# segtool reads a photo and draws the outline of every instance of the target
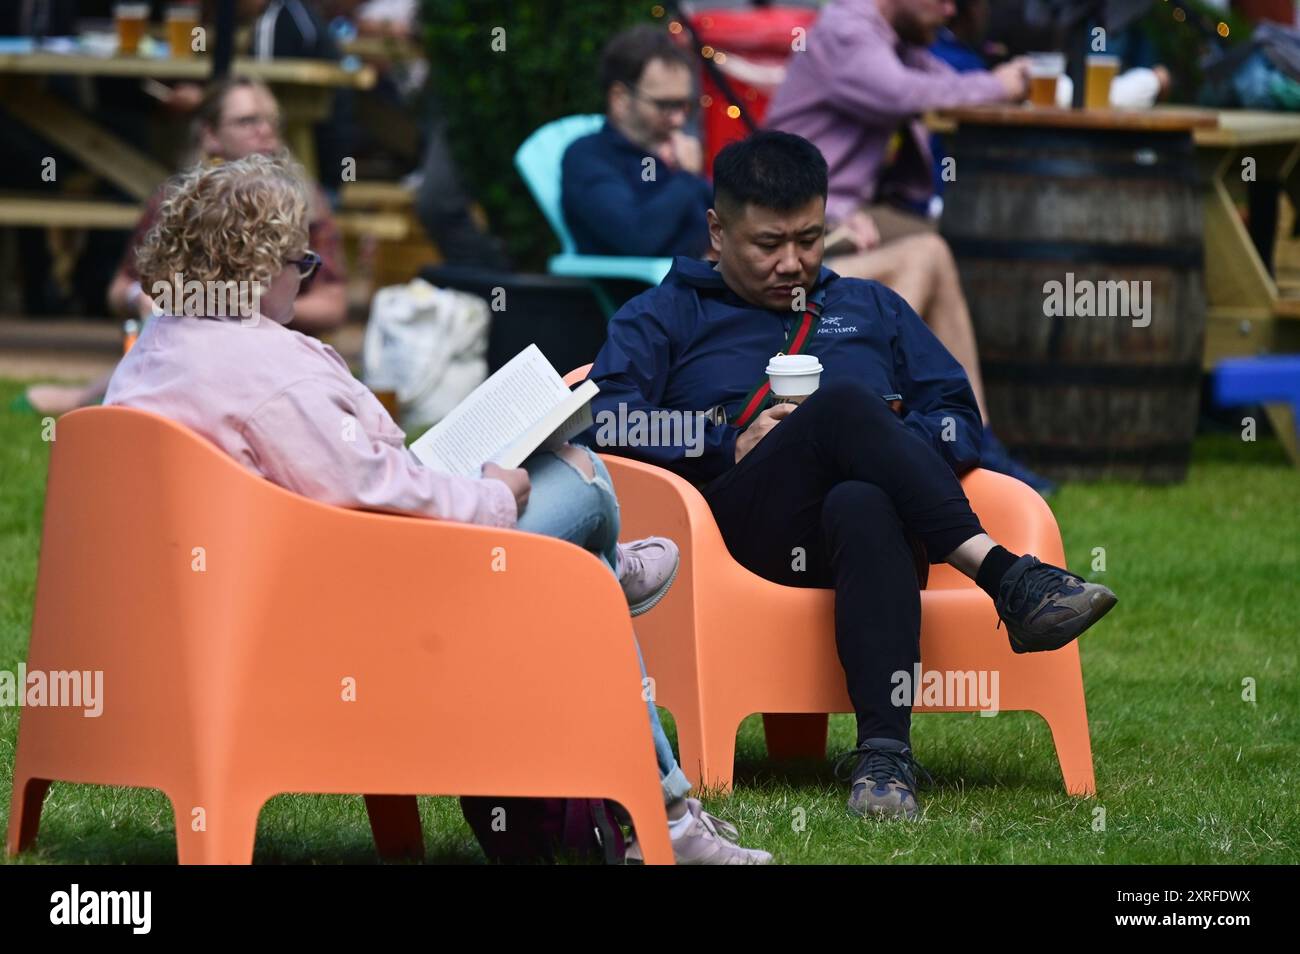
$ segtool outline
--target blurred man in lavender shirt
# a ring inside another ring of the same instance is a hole
[[[829,222],[844,221],[867,206],[923,207],[931,192],[929,138],[919,115],[929,110],[976,104],[1021,101],[1027,92],[1025,62],[1016,59],[991,71],[958,73],[927,50],[956,8],[953,0],[831,0],[806,38],[806,49],[792,54],[784,82],[775,95],[766,119],[769,126],[805,136],[817,145],[830,165],[830,193],[826,212]],[[876,215],[878,227],[886,241],[898,232],[891,217]]]
[[[766,119],[768,126],[803,136],[817,145],[829,165],[829,192],[826,209],[828,235],[842,228],[857,254],[835,266],[840,273],[877,280],[900,293],[965,369],[985,423],[981,462],[984,467],[1014,476],[1047,494],[1053,486],[1012,459],[989,427],[974,331],[952,254],[926,214],[933,188],[930,140],[920,115],[928,110],[976,104],[1020,101],[1027,92],[1026,62],[1017,59],[989,71],[957,72],[926,49],[956,11],[954,0],[831,0],[789,61],[786,77],[772,100]]]

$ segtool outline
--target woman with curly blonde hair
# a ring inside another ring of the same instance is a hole
[[[293,297],[319,266],[319,257],[308,249],[304,224],[311,198],[297,165],[287,158],[253,157],[213,168],[196,167],[176,177],[160,208],[160,221],[168,224],[146,233],[136,260],[144,287],[159,311],[174,316],[257,318],[262,292],[270,292],[268,318],[285,325],[292,317]]]
[[[229,76],[209,84],[197,105],[193,125],[193,162],[202,163],[233,162],[254,154],[270,156],[285,152],[280,135],[280,107],[268,86],[248,76]],[[338,227],[330,212],[328,200],[320,187],[312,184],[308,229],[309,243],[322,259],[310,288],[295,301],[293,329],[318,336],[332,331],[347,319],[347,300],[343,258]],[[169,188],[165,184],[149,198],[106,293],[109,313],[125,319],[151,319],[155,304],[137,268],[138,249],[152,229]],[[77,407],[101,402],[110,376],[106,375],[83,385],[35,384],[26,390],[25,400],[40,414],[58,415]]]
[[[320,261],[308,248],[309,194],[297,167],[285,159],[254,155],[237,161],[192,169],[174,179],[137,257],[142,283],[160,310],[113,373],[104,404],[135,407],[169,417],[203,435],[251,471],[304,496],[336,505],[518,529],[568,540],[594,552],[618,576],[634,615],[652,608],[671,585],[679,565],[676,545],[660,537],[619,545],[619,513],[608,472],[594,452],[573,446],[535,454],[516,470],[485,463],[481,478],[469,478],[428,469],[405,447],[405,434],[330,346],[286,327],[293,317],[295,298]],[[768,854],[739,847],[727,837],[735,830],[704,812],[676,761],[651,700],[648,705],[676,857],[681,862],[703,864],[755,863],[771,860]]]

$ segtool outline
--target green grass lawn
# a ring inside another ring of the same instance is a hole
[[[1273,442],[1243,443],[1230,435],[1201,438],[1188,482],[1165,488],[1118,484],[1068,486],[1053,501],[1071,566],[1114,588],[1122,602],[1081,644],[1099,795],[1087,801],[1066,797],[1047,725],[1032,714],[930,714],[914,719],[913,747],[937,784],[921,791],[925,817],[917,824],[862,823],[844,813],[845,786],[833,779],[829,765],[767,762],[759,717],[746,720],[739,739],[737,785],[731,796],[704,797],[710,810],[739,824],[745,843],[768,849],[786,863],[1280,863],[1300,861],[1300,673],[1297,668],[1297,599],[1300,595],[1300,477]],[[48,449],[37,416],[6,410],[21,385],[0,381],[0,669],[14,670],[27,653]],[[40,840],[22,862],[170,862],[175,860],[174,820],[169,803],[158,792],[56,784],[47,799]],[[261,813],[255,860],[264,863],[376,862],[360,797],[285,795],[272,800]],[[430,861],[472,863],[483,861],[453,798],[421,798]],[[7,824],[18,710],[0,708],[0,823]],[[831,751],[843,751],[854,743],[850,716],[832,718]],[[1094,547],[1106,548],[1106,573],[1089,573]],[[1242,701],[1243,678],[1255,681],[1256,702]]]

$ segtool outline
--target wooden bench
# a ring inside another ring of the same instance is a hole
[[[350,259],[359,262],[367,287],[366,296],[378,288],[410,281],[424,268],[442,261],[441,253],[430,240],[415,214],[414,191],[399,182],[358,181],[344,183],[340,191],[338,219],[345,238],[350,239]]]
[[[134,228],[141,214],[141,207],[136,203],[94,198],[59,195],[38,198],[31,195],[0,194],[0,226],[130,230]]]
[[[343,183],[340,192],[340,210],[349,209],[380,209],[410,211],[414,205],[414,191],[399,182],[363,181]]]

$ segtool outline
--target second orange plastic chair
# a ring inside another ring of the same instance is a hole
[[[678,578],[666,598],[636,626],[648,673],[653,678],[657,702],[672,712],[677,726],[681,765],[693,782],[725,790],[731,788],[737,727],[747,715],[763,712],[769,752],[774,757],[825,756],[828,713],[852,712],[835,646],[833,590],[780,586],[751,573],[731,558],[706,501],[694,486],[669,471],[629,459],[603,454],[621,502],[623,536],[633,538],[657,534],[675,539],[683,556]],[[1096,792],[1079,652],[1076,643],[1051,653],[1013,654],[990,600],[974,583],[947,565],[934,566],[922,598],[921,662],[924,671],[998,672],[1000,711],[1028,710],[1040,714],[1051,728],[1067,792],[1077,796]],[[1061,538],[1050,508],[1032,488],[1009,477],[978,469],[967,474],[961,483],[985,529],[1006,548],[1064,566]],[[978,702],[964,705],[918,706],[913,711],[979,711]],[[584,379],[589,365],[566,375],[568,384]]]

